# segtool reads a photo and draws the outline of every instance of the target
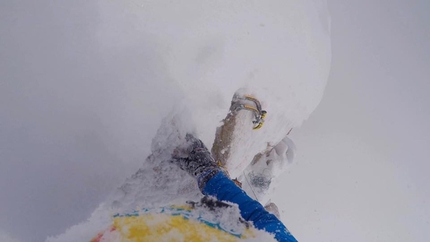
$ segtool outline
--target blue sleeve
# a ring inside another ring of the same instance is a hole
[[[266,211],[260,203],[251,198],[222,172],[219,172],[209,180],[207,182],[202,192],[206,195],[210,195],[215,197],[219,200],[226,201],[238,204],[241,215],[245,220],[253,222],[255,228],[274,234],[276,239],[281,242],[297,242],[297,241],[286,228],[281,221],[277,219],[274,215]]]

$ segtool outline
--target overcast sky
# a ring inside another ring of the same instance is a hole
[[[428,150],[430,146],[429,112],[430,68],[430,16],[430,2],[426,0],[416,1],[372,1],[334,0],[328,2],[332,17],[332,69],[326,92],[321,104],[302,128],[293,132],[298,148],[297,165],[281,180],[293,198],[278,197],[287,225],[296,236],[303,241],[428,241],[430,237],[430,202]],[[143,116],[127,121],[130,127],[119,130],[110,129],[131,116],[121,100],[112,100],[111,89],[135,97],[140,96],[124,84],[108,81],[117,78],[111,64],[101,53],[95,36],[97,3],[80,0],[58,5],[55,11],[50,11],[51,3],[4,1],[0,2],[0,163],[0,229],[24,241],[41,241],[46,234],[58,234],[66,228],[83,220],[121,179],[117,174],[129,174],[138,167],[120,164],[144,156],[149,149],[149,143],[141,143],[139,137],[151,134],[135,132],[130,128],[142,122]],[[113,63],[124,63],[119,68],[134,70],[139,67],[130,65],[126,58]],[[100,169],[85,169],[87,161],[97,161],[89,164],[105,163]],[[87,195],[93,199],[80,204],[77,198]],[[107,177],[102,181],[91,178],[90,172],[96,171],[95,177]],[[55,219],[48,220],[45,215],[55,210]],[[114,143],[124,137],[130,140],[126,143]],[[88,10],[74,12],[76,5]],[[116,50],[132,54],[139,50]],[[76,55],[88,57],[74,62]],[[150,77],[151,73],[140,70],[140,74]],[[145,64],[155,65],[156,60],[152,59]],[[38,162],[31,162],[31,157],[38,157]],[[45,223],[40,223],[40,217],[46,218]],[[64,157],[76,157],[72,162]],[[289,224],[288,216],[295,220]],[[119,153],[109,153],[116,148]],[[124,74],[121,78],[132,78]],[[71,81],[55,82],[59,79]],[[130,158],[123,154],[134,154]],[[57,186],[53,181],[61,181]]]
[[[283,214],[291,230],[296,232],[299,240],[312,241],[430,241],[430,177],[428,173],[430,169],[428,150],[430,146],[430,100],[429,96],[430,84],[430,16],[430,2],[425,0],[419,1],[357,1],[333,0],[328,2],[332,20],[332,68],[326,92],[320,105],[301,129],[293,132],[298,148],[297,165],[280,182],[291,192],[290,197],[279,197],[280,202],[287,207]],[[294,222],[288,223],[289,215]]]

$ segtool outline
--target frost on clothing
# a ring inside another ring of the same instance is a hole
[[[275,215],[269,213],[264,209],[260,203],[247,196],[245,192],[234,184],[221,169],[217,164],[209,151],[202,141],[196,138],[191,134],[187,133],[185,138],[186,142],[181,146],[177,148],[172,156],[172,162],[179,166],[181,169],[185,170],[188,174],[196,179],[199,187],[204,195],[210,195],[216,197],[219,201],[213,201],[212,204],[220,204],[222,200],[234,203],[238,205],[242,217],[247,221],[253,221],[255,228],[274,234],[277,241],[296,241],[283,224],[278,219]],[[184,153],[183,156],[178,156],[178,153]]]
[[[270,195],[275,187],[272,181],[281,174],[293,164],[296,148],[294,142],[287,136],[283,140],[266,152],[258,153],[251,162],[238,179],[242,184],[242,189],[252,198],[265,205],[270,199]]]
[[[203,192],[208,195],[202,198],[200,202],[187,202],[186,204],[155,208],[145,208],[127,213],[113,215],[113,223],[93,238],[91,242],[109,241],[109,242],[126,240],[131,241],[227,241],[235,242],[244,241],[273,241],[292,242],[296,241],[281,222],[273,215],[269,213],[257,202],[251,199],[228,178],[221,172],[219,172],[207,182]],[[220,201],[222,198],[225,202]]]
[[[150,209],[146,208],[126,214],[117,214],[113,216],[113,224],[108,228],[97,235],[91,242],[138,241],[222,241],[233,242],[254,240],[256,234],[260,233],[241,218],[237,206],[233,206],[229,204],[217,202],[212,199],[206,197],[197,203],[191,202],[187,204]],[[268,234],[263,238],[259,237],[265,241],[273,241]]]
[[[172,157],[172,162],[179,166],[183,170],[184,170],[191,176],[197,179],[198,185],[201,190],[208,180],[216,174],[220,169],[211,155],[211,154],[201,140],[197,139],[191,134],[186,134],[185,138],[186,142],[182,145],[174,150]]]
[[[239,207],[241,215],[246,221],[252,221],[255,228],[274,234],[276,239],[283,242],[292,242],[297,241],[283,224],[276,217],[276,216],[266,211],[260,203],[252,199],[221,172],[220,172],[207,182],[202,194],[215,196],[218,200],[231,202],[237,204]]]

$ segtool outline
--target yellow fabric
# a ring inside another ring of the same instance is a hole
[[[96,242],[103,241],[139,242],[156,241],[164,242],[195,241],[202,241],[206,242],[215,241],[221,241],[232,242],[241,241],[241,238],[255,237],[250,229],[246,229],[245,233],[239,238],[231,234],[200,222],[190,219],[186,219],[181,216],[173,216],[166,214],[142,214],[138,216],[131,216],[115,217],[113,220],[113,226],[96,237],[92,241]]]
[[[237,237],[221,230],[206,225],[197,221],[184,219],[182,216],[171,216],[163,214],[158,214],[155,216],[151,214],[144,214],[146,215],[127,217],[118,217],[114,219],[114,226],[124,239],[123,241],[134,241],[138,242],[143,241],[210,241],[225,241],[229,242],[240,241]]]

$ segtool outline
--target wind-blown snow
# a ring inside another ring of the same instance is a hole
[[[5,242],[17,242],[20,241],[12,237],[7,233],[4,231],[0,230],[0,241]]]
[[[266,148],[267,143],[275,144],[283,138],[290,128],[300,126],[320,102],[328,76],[330,61],[329,19],[325,1],[284,1],[280,0],[260,1],[237,0],[229,1],[190,0],[186,1],[158,1],[129,0],[125,1],[98,1],[97,26],[92,29],[96,35],[97,47],[96,52],[103,67],[118,80],[109,86],[103,86],[103,80],[87,84],[85,80],[76,79],[90,89],[95,84],[101,93],[93,93],[67,83],[64,88],[54,81],[40,86],[55,94],[44,96],[55,103],[56,95],[69,101],[68,106],[88,111],[95,110],[104,128],[114,130],[111,136],[118,138],[114,142],[104,141],[105,145],[123,160],[136,160],[136,154],[131,154],[130,144],[138,146],[142,153],[148,153],[153,135],[164,118],[176,115],[194,125],[194,132],[209,148],[214,140],[215,129],[226,115],[234,92],[239,89],[260,99],[264,108],[268,113],[265,125],[261,130],[242,136],[243,142],[234,154],[245,162],[251,160],[254,154]],[[71,227],[63,234],[49,238],[48,241],[87,241],[109,223],[111,213],[120,210],[125,210],[148,201],[139,201],[139,191],[131,186],[133,196],[111,198],[99,206],[86,221]],[[80,103],[80,97],[85,101],[87,97],[101,96],[109,103],[97,102],[92,104]],[[77,52],[69,58],[81,57],[79,63],[90,66],[91,61],[84,58],[86,54]],[[77,64],[67,66],[78,73],[83,67]],[[188,113],[179,112],[177,107],[187,107]],[[73,39],[73,32],[66,36],[68,41]],[[135,165],[124,161],[124,166],[135,167]],[[129,139],[140,143],[120,142]],[[146,157],[141,157],[137,162],[143,163]],[[145,119],[138,118],[138,114],[145,115]],[[240,174],[240,169],[231,175]],[[61,104],[57,109],[62,110]]]
[[[155,82],[174,84],[188,101],[197,125],[198,132],[207,143],[213,142],[213,130],[224,116],[234,92],[240,88],[250,88],[257,97],[263,100],[263,104],[269,113],[268,120],[269,128],[272,119],[281,118],[290,122],[292,126],[298,126],[304,121],[320,102],[328,76],[330,60],[329,35],[329,21],[324,1],[242,1],[227,2],[199,1],[176,2],[166,1],[126,1],[100,4],[100,13],[103,21],[100,27],[99,41],[104,51],[111,53],[120,52],[127,48],[139,48],[139,41],[144,41],[145,45],[150,46],[151,50],[144,50],[144,55],[157,57],[159,68],[152,71],[167,73],[167,77],[160,76]]]

